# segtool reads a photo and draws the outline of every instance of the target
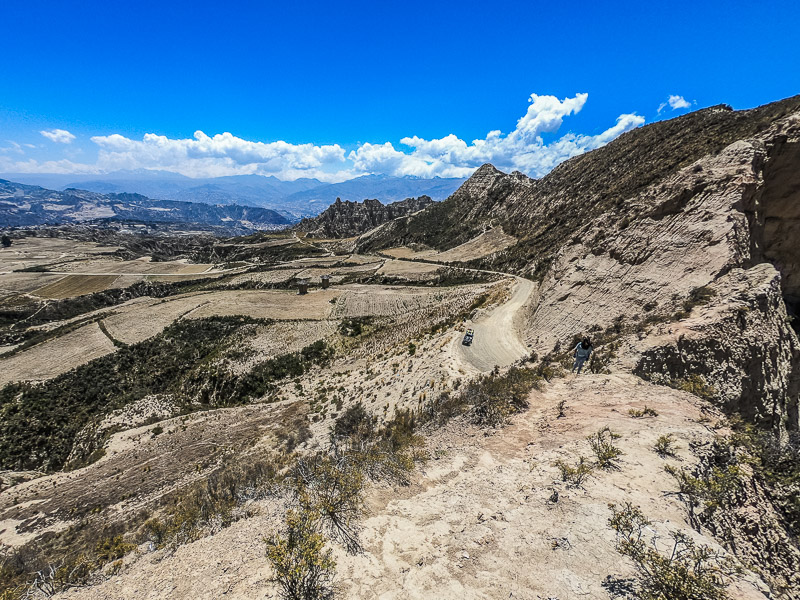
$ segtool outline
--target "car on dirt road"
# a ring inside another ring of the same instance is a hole
[[[472,343],[474,336],[474,330],[472,329],[467,329],[463,339],[462,342],[463,345],[470,346]]]

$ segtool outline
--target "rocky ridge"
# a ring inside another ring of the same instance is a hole
[[[417,198],[408,198],[402,201],[390,203],[385,205],[376,199],[367,199],[362,202],[343,201],[339,198],[317,217],[303,219],[294,229],[313,237],[334,238],[342,238],[362,234],[373,229],[378,226],[398,218],[407,216],[420,211],[433,204],[433,200],[427,195],[423,195]]]

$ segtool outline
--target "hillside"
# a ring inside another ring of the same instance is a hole
[[[382,224],[397,218],[406,216],[419,211],[434,203],[430,196],[421,196],[417,198],[408,198],[402,201],[390,203],[385,205],[376,199],[367,199],[360,203],[356,202],[343,201],[339,198],[317,217],[303,219],[294,229],[314,237],[342,238],[355,236],[366,232]]]
[[[520,273],[533,273],[540,264],[554,256],[562,238],[584,234],[590,221],[605,213],[630,220],[639,216],[631,206],[648,188],[666,180],[680,169],[705,156],[716,154],[737,140],[756,136],[800,108],[800,95],[750,110],[736,111],[722,105],[700,110],[681,117],[648,125],[624,134],[604,147],[566,161],[540,180],[532,180],[519,173],[503,174],[491,165],[484,165],[446,201],[431,207],[424,213],[397,222],[366,240],[360,247],[366,250],[413,243],[426,245],[442,250],[451,248],[473,238],[488,224],[502,226],[505,232],[519,238],[517,246],[504,255],[497,266]]]
[[[137,194],[123,193],[101,194],[72,188],[62,192],[0,180],[0,221],[4,226],[17,227],[85,222],[90,220],[117,219],[137,221],[211,225],[248,230],[274,229],[289,224],[289,219],[272,210],[240,205],[212,205],[203,203],[155,200]]]

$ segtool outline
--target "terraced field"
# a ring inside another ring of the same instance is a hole
[[[33,291],[32,293],[43,298],[60,299],[89,294],[107,289],[113,285],[119,276],[115,275],[68,275],[53,283],[48,284]]]
[[[33,381],[49,379],[96,358],[114,352],[116,348],[112,342],[100,329],[97,323],[90,323],[62,336],[44,342],[17,354],[0,359],[0,387],[12,381]]]

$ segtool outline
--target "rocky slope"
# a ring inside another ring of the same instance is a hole
[[[118,219],[138,221],[211,225],[249,230],[275,229],[289,224],[289,219],[272,210],[240,205],[215,205],[165,200],[154,200],[137,194],[121,193],[102,194],[76,189],[57,191],[0,180],[0,222],[3,226],[18,227],[84,222],[91,220]]]
[[[313,237],[334,238],[350,237],[364,233],[382,224],[398,218],[407,216],[422,210],[431,205],[434,201],[428,196],[424,195],[417,198],[408,198],[404,200],[384,205],[378,199],[367,199],[362,202],[343,201],[339,198],[321,214],[317,217],[304,219],[294,228],[298,231],[305,232]]]

